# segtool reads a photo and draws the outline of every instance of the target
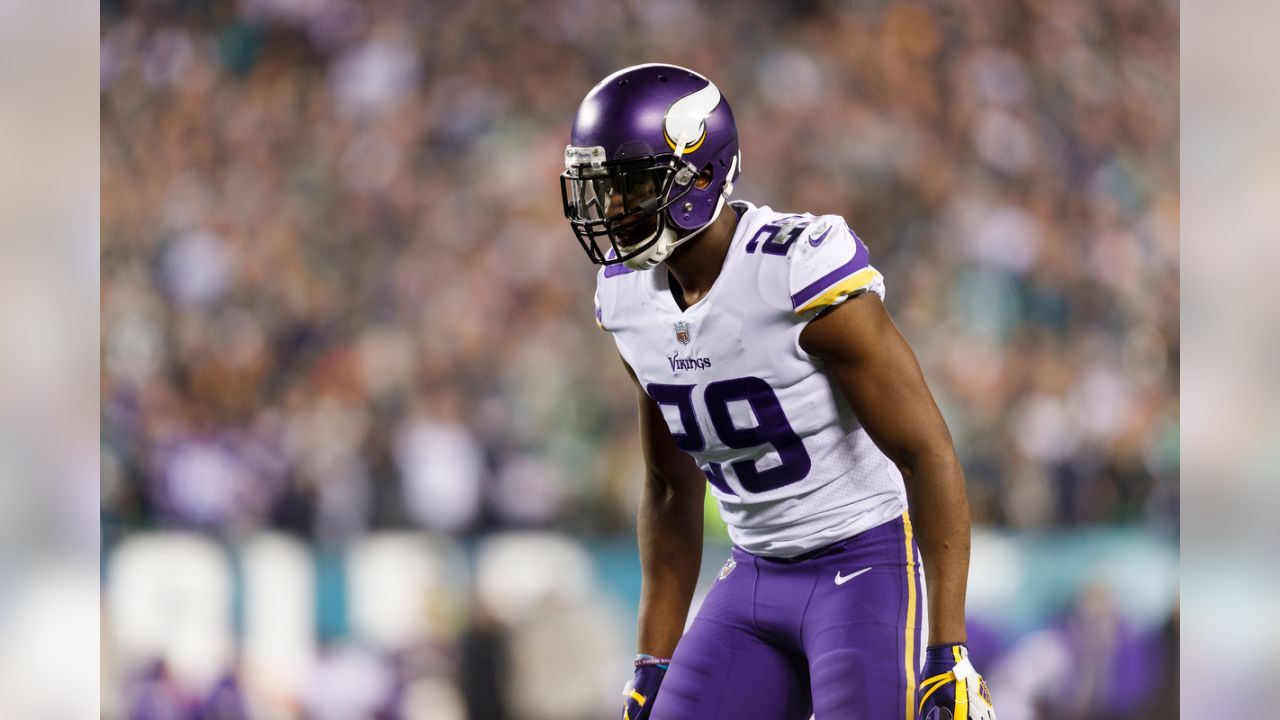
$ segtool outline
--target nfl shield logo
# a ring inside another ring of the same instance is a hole
[[[689,344],[691,339],[690,332],[690,325],[686,322],[681,321],[674,323],[676,339],[683,345]]]

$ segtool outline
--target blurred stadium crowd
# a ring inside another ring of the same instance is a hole
[[[888,306],[915,349],[951,427],[968,477],[975,523],[1012,532],[1141,525],[1176,536],[1178,459],[1178,8],[1172,0],[725,3],[714,7],[681,0],[447,3],[272,0],[141,2],[106,0],[102,6],[102,486],[104,557],[143,530],[193,531],[232,547],[269,530],[320,553],[366,541],[371,532],[421,530],[468,551],[497,532],[551,530],[585,548],[630,535],[640,470],[632,392],[608,338],[590,319],[594,273],[562,219],[557,179],[576,103],[601,76],[630,63],[658,60],[691,66],[715,80],[732,104],[742,133],[744,172],[734,196],[785,210],[843,214],[866,242],[888,283]],[[1096,687],[1044,718],[1127,717],[1144,699],[1119,701]],[[482,629],[502,625],[474,606],[452,658],[496,657]],[[199,715],[123,689],[114,712],[141,718]],[[173,687],[160,665],[116,677],[119,687]],[[296,698],[272,706],[319,717],[313,706]],[[493,692],[469,689],[460,669],[459,691],[473,703]],[[474,710],[472,717],[506,717],[504,709]]]

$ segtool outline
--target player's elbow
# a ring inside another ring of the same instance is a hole
[[[703,500],[705,479],[700,471],[694,470],[686,472],[678,471],[665,471],[655,468],[651,468],[646,471],[643,487],[647,502],[660,506],[672,508],[693,505],[700,507]]]
[[[963,474],[958,457],[951,443],[948,441],[931,443],[920,448],[895,453],[894,461],[906,482],[910,483],[919,477],[940,478],[957,478],[963,484]]]
[[[643,485],[643,491],[648,498],[660,502],[668,502],[674,493],[674,486],[669,477],[653,469],[648,469],[645,474]]]

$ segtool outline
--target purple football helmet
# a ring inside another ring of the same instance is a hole
[[[718,218],[741,168],[738,138],[732,111],[713,82],[698,73],[674,65],[648,64],[625,68],[605,78],[589,92],[579,107],[565,154],[565,168],[561,181],[564,211],[581,245],[594,263],[605,265],[624,264],[634,269],[649,269],[663,261],[677,245],[695,236]]]

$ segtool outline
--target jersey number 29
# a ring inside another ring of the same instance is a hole
[[[764,492],[796,482],[806,477],[811,468],[811,460],[799,436],[791,426],[773,389],[762,378],[748,377],[713,382],[705,386],[703,397],[709,420],[721,442],[729,448],[747,449],[770,444],[780,457],[780,465],[762,470],[758,469],[754,460],[733,461],[730,465],[744,490],[754,493]],[[671,431],[678,448],[689,452],[699,452],[707,447],[699,424],[693,400],[696,385],[650,383],[645,390],[657,404],[672,406],[678,410],[683,432]],[[747,401],[757,423],[750,427],[737,427],[728,408],[734,401]],[[720,464],[712,462],[704,472],[713,486],[727,494],[736,494],[727,484]]]

